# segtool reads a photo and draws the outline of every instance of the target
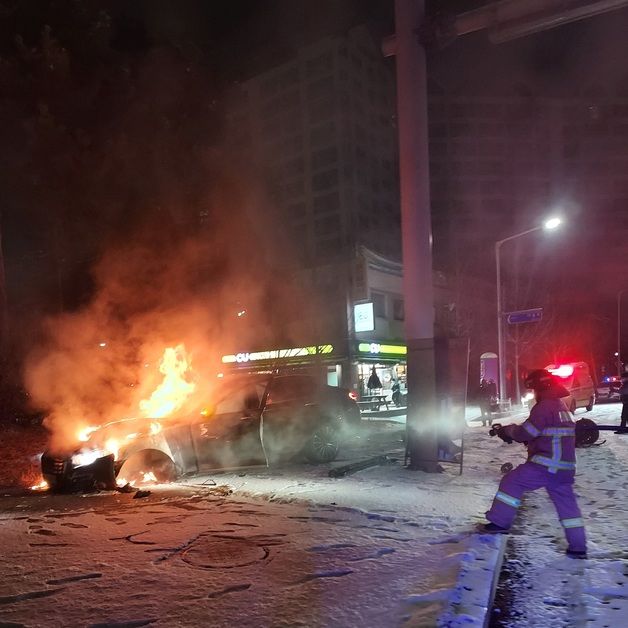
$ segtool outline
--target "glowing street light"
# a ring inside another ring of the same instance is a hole
[[[543,224],[543,228],[546,230],[552,230],[556,228],[562,224],[562,219],[559,217],[554,217],[547,219]]]
[[[500,249],[502,245],[506,242],[513,240],[536,231],[543,230],[552,231],[562,224],[562,218],[554,216],[547,219],[540,225],[495,242],[496,271],[497,288],[497,320],[498,342],[499,395],[500,402],[504,401],[506,396],[505,375],[505,345],[503,335],[503,319],[504,313],[502,307],[501,280]]]

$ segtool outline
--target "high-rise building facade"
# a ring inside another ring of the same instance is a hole
[[[241,83],[235,92],[229,112],[230,139],[235,147],[251,158],[272,199],[280,208],[292,236],[299,245],[302,261],[309,264],[352,252],[357,244],[364,244],[384,254],[400,259],[400,231],[396,131],[394,122],[395,100],[394,67],[383,58],[378,45],[366,27],[356,27],[343,36],[329,37],[297,51],[292,60]]]
[[[620,260],[628,233],[625,222],[628,217],[628,99],[620,95],[606,96],[586,90],[581,94],[558,97],[535,97],[531,93],[484,97],[445,93],[433,87],[429,97],[431,202],[437,265],[451,269],[453,259],[459,258],[490,262],[492,246],[497,240],[534,226],[545,217],[558,210],[569,223],[569,236],[575,244],[594,238],[604,242],[603,261]]]

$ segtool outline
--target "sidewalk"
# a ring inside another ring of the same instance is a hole
[[[387,410],[372,411],[368,410],[361,410],[361,418],[368,421],[388,420],[406,424],[407,407],[396,407],[392,406]],[[512,411],[492,414],[492,421],[497,422],[506,420],[511,421],[525,418],[530,412],[526,409],[519,409],[515,408]],[[473,425],[482,421],[481,410],[479,406],[473,405],[468,405],[465,410],[465,422],[469,425]]]
[[[625,626],[628,609],[628,502],[624,499],[628,488],[628,437],[604,431],[599,442],[606,440],[605,444],[577,451],[578,467],[576,478],[576,490],[585,522],[588,542],[588,560],[576,562],[561,555],[564,544],[562,529],[558,526],[552,505],[544,492],[539,491],[526,498],[512,533],[510,549],[504,563],[510,599],[499,625],[511,628],[526,628],[530,626],[607,626],[612,628]],[[590,418],[601,424],[618,424],[622,405],[616,403],[596,406],[592,412],[577,411],[575,418]]]

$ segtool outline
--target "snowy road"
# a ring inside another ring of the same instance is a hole
[[[90,497],[44,496],[5,500],[0,520],[0,625],[5,626],[360,626],[400,625],[404,614],[434,618],[442,605],[443,595],[434,597],[434,588],[451,586],[456,577],[457,561],[447,547],[427,544],[425,539],[439,537],[438,521],[400,519],[388,513],[364,513],[332,507],[277,503],[213,495],[210,489],[155,491],[150,497],[138,500],[131,495],[103,494]],[[413,596],[410,611],[403,602],[408,596]],[[430,573],[438,574],[438,581],[432,581]]]
[[[524,448],[488,437],[486,427],[470,426],[465,437],[465,470],[461,477],[453,465],[442,474],[411,473],[399,464],[372,468],[342,479],[329,478],[324,467],[301,465],[271,470],[259,469],[192,478],[181,484],[155,489],[150,497],[138,500],[127,494],[105,493],[85,497],[42,495],[0,497],[0,626],[335,626],[432,626],[452,598],[461,564],[486,569],[470,548],[473,527],[489,506],[501,475],[501,463],[524,461]],[[501,582],[501,613],[494,616],[494,626],[623,626],[628,597],[625,545],[628,540],[628,509],[623,500],[628,484],[628,438],[608,433],[606,445],[580,451],[577,484],[590,541],[590,560],[575,561],[565,558],[562,531],[551,505],[542,493],[529,496],[510,538],[510,552],[506,564],[512,575]],[[383,425],[357,448],[362,453],[394,451],[403,459],[397,428]],[[617,423],[619,405],[600,406],[587,416],[604,423]],[[234,494],[225,494],[220,485],[226,485]]]

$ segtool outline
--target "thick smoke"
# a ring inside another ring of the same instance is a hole
[[[95,290],[92,300],[80,310],[45,320],[44,341],[31,352],[26,362],[25,381],[35,403],[50,412],[46,424],[52,433],[51,449],[61,450],[73,446],[79,429],[139,416],[140,401],[147,399],[164,378],[157,368],[166,348],[184,345],[191,361],[195,391],[177,414],[182,415],[206,404],[217,375],[222,369],[221,356],[256,341],[271,342],[268,320],[284,319],[288,326],[301,299],[287,281],[277,282],[271,253],[266,254],[263,243],[268,242],[254,220],[248,221],[243,212],[226,208],[223,217],[194,237],[173,236],[167,229],[146,228],[129,243],[110,247],[94,269]],[[236,316],[244,308],[247,316]],[[267,297],[272,287],[272,303]]]

